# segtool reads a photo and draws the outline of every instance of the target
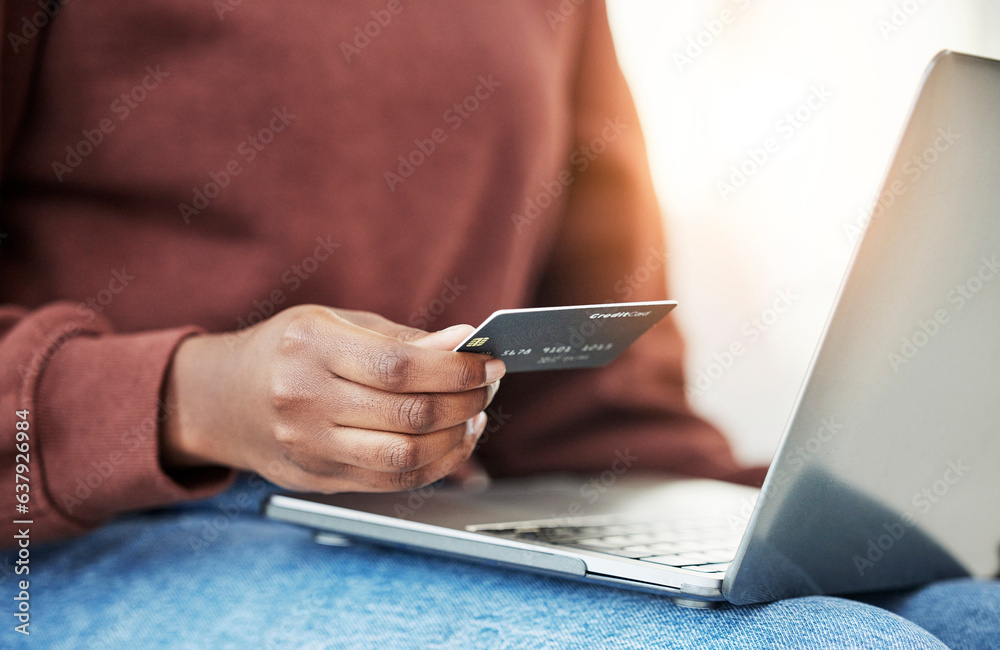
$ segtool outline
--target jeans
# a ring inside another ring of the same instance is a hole
[[[32,648],[464,648],[995,648],[1000,646],[1000,582],[959,580],[936,583],[913,591],[867,596],[867,602],[827,596],[797,598],[762,605],[699,610],[678,607],[665,597],[361,544],[337,548],[314,544],[309,530],[259,518],[258,503],[273,487],[257,477],[242,477],[229,491],[209,500],[122,517],[82,538],[32,547],[30,570],[30,638],[13,631],[18,621],[6,613],[0,635],[0,647]],[[0,582],[9,613],[19,576],[5,573]],[[6,567],[13,567],[14,553],[6,553]]]

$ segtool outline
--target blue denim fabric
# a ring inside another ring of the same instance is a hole
[[[19,648],[431,648],[608,648],[946,648],[995,648],[1000,638],[1000,583],[963,580],[935,584],[907,594],[887,594],[869,598],[888,609],[843,598],[808,597],[749,607],[724,606],[712,612],[675,607],[668,598],[365,545],[336,548],[316,545],[306,529],[262,520],[256,512],[261,498],[273,488],[257,478],[241,479],[231,490],[213,499],[121,518],[80,539],[31,548],[31,637],[14,633],[15,619],[8,613],[0,637],[0,646]],[[11,613],[16,576],[0,576],[0,589]]]

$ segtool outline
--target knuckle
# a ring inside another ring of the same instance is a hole
[[[392,474],[390,480],[393,488],[400,491],[413,489],[421,487],[431,482],[426,475],[426,472],[420,469]]]
[[[377,352],[374,358],[373,369],[376,378],[380,385],[391,391],[402,389],[408,384],[413,368],[411,359],[399,350],[385,349]]]
[[[406,327],[402,327],[394,331],[394,336],[398,339],[405,342],[413,342],[427,335],[426,331],[414,328]]]
[[[288,309],[280,314],[286,318],[281,328],[277,344],[278,351],[289,355],[317,348],[317,341],[323,341],[329,338],[330,327],[334,328],[344,323],[344,319],[332,312],[329,308],[318,305],[299,305]]]
[[[298,353],[308,348],[311,342],[316,339],[317,329],[317,316],[313,310],[306,308],[298,310],[290,318],[281,331],[277,346],[279,352],[288,355]]]
[[[400,424],[409,431],[424,433],[434,430],[434,426],[437,419],[438,406],[437,402],[432,396],[424,394],[414,394],[405,396],[399,403],[397,416]]]
[[[473,361],[465,361],[461,365],[457,375],[460,387],[464,389],[470,389],[484,384],[486,379],[485,370],[485,364]]]
[[[299,440],[298,430],[291,426],[284,424],[276,424],[273,428],[272,433],[273,439],[285,448],[286,457],[289,453],[289,449],[295,447]],[[290,456],[288,459],[291,460]]]
[[[381,453],[381,461],[387,467],[396,472],[403,472],[418,466],[421,457],[419,442],[407,436],[394,436],[393,440],[384,446]]]
[[[345,467],[342,463],[326,458],[319,454],[313,446],[304,441],[301,437],[297,437],[293,443],[284,445],[282,452],[283,461],[298,475],[304,477],[312,484],[316,484],[323,478],[336,477],[341,475],[344,471]]]
[[[304,397],[302,389],[298,382],[284,373],[277,373],[270,380],[267,387],[267,393],[268,401],[273,409],[278,412],[285,412],[294,408],[301,403]]]

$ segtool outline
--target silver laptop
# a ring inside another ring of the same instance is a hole
[[[479,493],[436,485],[396,494],[273,495],[263,504],[266,517],[314,528],[321,543],[345,536],[595,582],[664,593],[683,606],[711,606],[714,600],[746,604],[812,594],[848,594],[900,588],[957,576],[996,576],[1000,565],[1000,62],[943,51],[931,62],[883,185],[879,204],[863,235],[782,440],[760,490],[713,481],[636,474],[627,470],[627,458],[599,476],[553,476],[497,481]]]

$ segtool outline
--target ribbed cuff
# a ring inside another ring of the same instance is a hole
[[[161,468],[159,428],[164,417],[160,398],[167,369],[176,348],[183,338],[199,331],[190,327],[137,334],[78,336],[65,342],[53,355],[41,375],[36,392],[36,425],[39,432],[40,453],[48,496],[57,511],[79,525],[92,526],[121,512],[200,498],[219,492],[231,483],[236,473],[226,468],[209,468],[170,475]]]

